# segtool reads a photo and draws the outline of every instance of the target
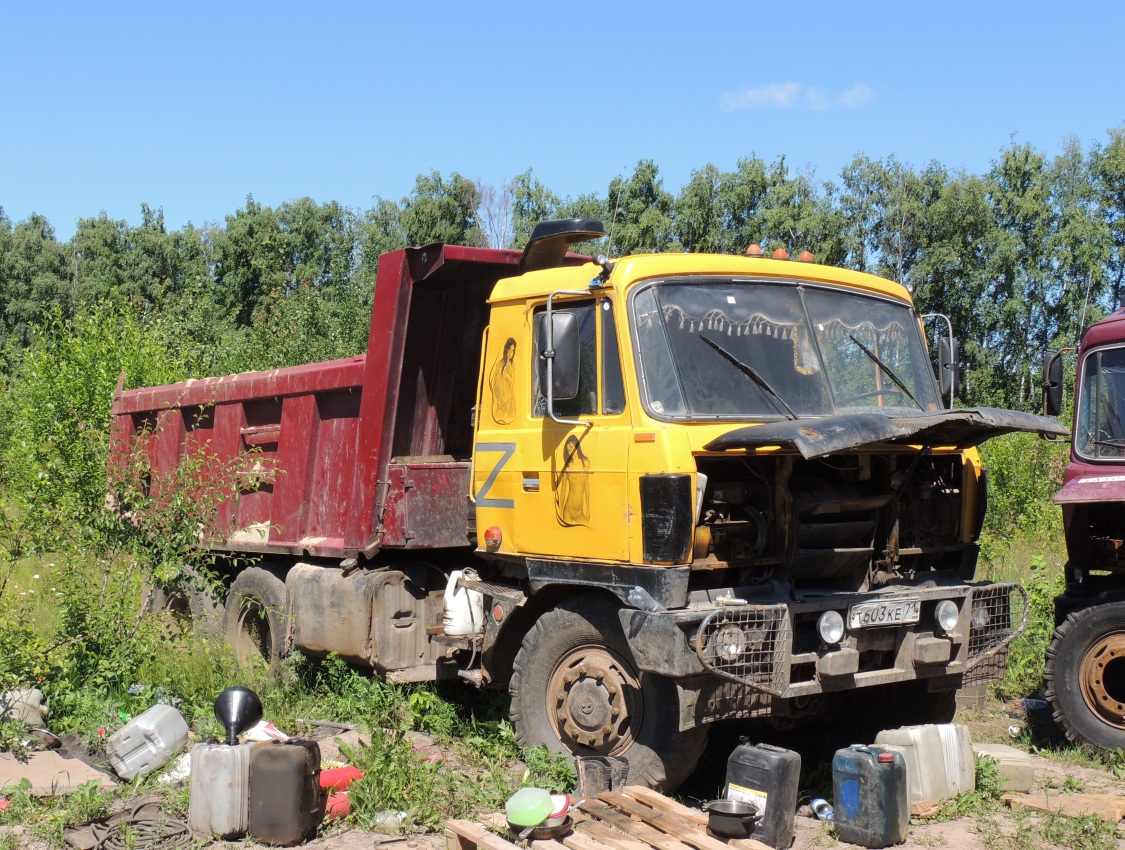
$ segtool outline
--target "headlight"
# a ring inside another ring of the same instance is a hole
[[[817,621],[817,631],[822,641],[826,644],[838,644],[844,636],[844,621],[842,615],[835,611],[825,611]]]
[[[974,606],[971,615],[971,624],[972,628],[979,630],[984,628],[988,623],[989,619],[988,610],[983,604],[979,606]]]
[[[948,600],[943,600],[936,605],[935,616],[935,620],[938,627],[943,631],[948,633],[956,627],[959,617],[959,609],[955,602]]]
[[[712,640],[717,655],[726,661],[734,662],[745,652],[747,647],[745,634],[739,627],[733,624],[726,624],[718,631]]]

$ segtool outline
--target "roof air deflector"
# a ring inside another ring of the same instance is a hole
[[[535,228],[523,252],[519,265],[518,274],[561,266],[570,245],[603,237],[605,233],[604,226],[600,220],[589,218],[576,218],[541,222]]]

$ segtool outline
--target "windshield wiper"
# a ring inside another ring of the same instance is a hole
[[[898,377],[894,371],[875,354],[865,346],[853,335],[849,333],[849,339],[888,375],[892,380],[902,391],[920,410],[925,411],[924,407],[911,392],[903,381]]]
[[[776,390],[752,367],[741,361],[716,342],[701,333],[699,338],[721,355],[725,359],[753,381],[780,414],[786,415],[788,419],[795,420],[799,418],[795,411],[790,407]]]
[[[1095,439],[1090,442],[1094,445],[1104,446],[1114,448],[1125,448],[1125,439],[1119,438],[1111,438],[1109,439]]]

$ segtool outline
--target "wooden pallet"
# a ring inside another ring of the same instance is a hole
[[[708,816],[649,789],[638,786],[626,786],[622,792],[606,792],[581,802],[572,816],[574,827],[569,834],[555,839],[532,840],[521,845],[532,850],[732,850],[771,850],[768,846],[755,839],[721,840],[707,833]],[[497,831],[507,832],[502,815],[493,817],[489,824],[495,831],[481,823],[459,820],[448,821],[445,831],[447,850],[521,850],[521,846],[499,835]]]

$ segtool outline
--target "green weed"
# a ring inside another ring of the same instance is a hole
[[[975,762],[975,790],[958,795],[941,803],[936,814],[930,817],[926,822],[936,822],[953,820],[963,817],[978,817],[999,810],[999,802],[1001,778],[997,762],[988,756],[977,756]]]

